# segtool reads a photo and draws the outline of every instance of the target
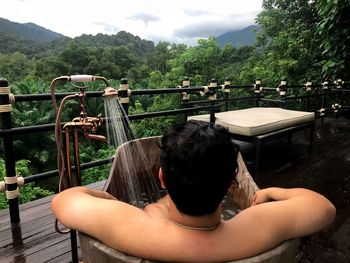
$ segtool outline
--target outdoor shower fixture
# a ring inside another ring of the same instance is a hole
[[[112,95],[117,96],[118,92],[114,88],[110,87],[108,81],[104,77],[87,75],[75,75],[71,76],[63,76],[56,78],[52,81],[50,86],[52,103],[56,118],[55,127],[55,136],[57,148],[57,163],[59,175],[59,191],[72,187],[81,185],[81,177],[79,151],[79,131],[87,140],[94,140],[106,142],[106,137],[102,135],[96,134],[98,127],[102,125],[103,121],[101,114],[93,117],[88,116],[86,103],[87,95],[85,91],[89,87],[85,84],[97,81],[101,81],[107,86],[102,96],[108,96]],[[80,101],[80,110],[79,117],[72,118],[72,121],[65,123],[62,128],[61,121],[61,116],[66,103],[69,100],[76,100]],[[62,82],[69,83],[73,86],[79,89],[79,93],[71,94],[68,95],[63,98],[58,107],[56,99],[55,87],[58,82]],[[56,219],[55,227],[57,232],[62,233],[71,233],[72,258],[72,262],[78,262],[77,243],[76,235],[75,231],[67,230],[64,231],[59,229],[57,220]],[[71,157],[72,153],[74,157],[74,164],[73,166]],[[72,137],[72,147],[70,137]]]
[[[104,77],[87,75],[74,75],[72,76],[63,76],[56,78],[50,84],[52,103],[56,117],[55,130],[55,136],[58,153],[57,161],[60,179],[60,191],[70,187],[81,185],[80,178],[80,165],[79,158],[78,133],[80,130],[85,139],[93,140],[106,141],[106,136],[96,134],[97,128],[102,125],[103,120],[101,114],[94,117],[88,116],[86,102],[87,96],[85,92],[88,87],[84,84],[89,82],[102,81],[108,89],[109,83]],[[79,117],[75,117],[72,121],[65,123],[63,128],[61,124],[61,116],[67,100],[80,100],[80,110]],[[63,98],[59,106],[57,106],[55,91],[56,82],[63,82],[71,83],[75,87],[79,89],[79,93],[71,94],[68,95]],[[71,133],[73,140],[73,153],[75,161],[74,168],[76,176],[73,178],[71,169],[72,165],[70,156],[71,154],[70,139]],[[62,134],[64,134],[65,159],[62,151],[63,145],[62,138]]]

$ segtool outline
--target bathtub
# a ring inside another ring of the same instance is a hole
[[[157,178],[159,167],[159,154],[160,150],[158,146],[160,142],[160,137],[151,137],[128,142],[118,147],[111,171],[103,190],[115,196],[120,200],[127,202],[129,201],[121,178],[125,169],[124,165],[128,165],[124,159],[135,160],[132,164],[135,169],[135,176],[139,176],[141,191],[149,191],[149,189],[154,189],[155,186],[149,182],[149,176],[145,170],[143,163],[149,164],[148,168],[151,175]],[[81,250],[84,263],[110,263],[115,262],[148,263],[155,262],[135,257],[109,247],[101,242],[85,234],[80,232],[79,235]],[[238,157],[239,171],[237,178],[239,186],[235,188],[230,188],[226,197],[232,200],[237,206],[239,210],[243,210],[251,205],[252,199],[255,191],[259,189],[250,175],[240,154]],[[295,262],[299,244],[298,239],[294,239],[285,241],[273,249],[253,257],[234,261],[230,261],[237,263],[256,263],[260,262],[269,263],[287,263]],[[140,152],[141,147],[144,157],[135,158]]]

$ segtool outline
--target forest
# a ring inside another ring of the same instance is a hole
[[[302,84],[310,80],[320,83],[325,79],[337,79],[350,80],[349,62],[350,58],[350,0],[317,0],[263,0],[263,11],[256,18],[256,22],[261,28],[254,46],[233,47],[230,43],[221,48],[214,37],[199,40],[196,46],[189,46],[161,41],[157,44],[122,31],[114,35],[83,35],[73,39],[62,37],[47,43],[40,43],[29,40],[20,40],[4,33],[0,46],[0,77],[9,80],[12,94],[50,93],[49,84],[53,78],[64,75],[84,74],[105,76],[114,86],[118,86],[120,78],[127,78],[131,89],[148,89],[174,87],[181,85],[184,76],[190,76],[191,85],[208,85],[211,79],[216,78],[220,84],[228,77],[232,84],[253,84],[257,78],[261,78],[264,84],[275,86],[283,79],[287,79],[290,84]],[[19,175],[26,176],[56,168],[56,147],[53,133],[42,133],[16,137],[15,144],[16,168]],[[55,122],[51,102],[22,102],[15,105],[12,115],[13,127],[18,127]],[[170,108],[179,102],[176,97],[166,98],[159,95],[148,98],[141,97],[131,103],[130,113],[147,112]],[[21,189],[20,202],[25,202],[57,192],[57,179],[24,185]],[[145,120],[135,124],[134,129],[138,137],[150,136],[160,134],[177,117],[168,117],[160,121]],[[96,143],[82,144],[81,161],[87,162],[111,156],[111,150]],[[86,184],[103,179],[108,175],[108,165],[103,168],[94,168],[84,171],[82,183]],[[99,99],[92,99],[88,106],[94,112],[103,112],[103,106]],[[0,182],[5,177],[5,161],[0,158]],[[0,193],[0,209],[8,206],[4,194]],[[73,114],[74,104],[72,110],[65,113],[67,120]],[[2,145],[0,149],[3,157]]]

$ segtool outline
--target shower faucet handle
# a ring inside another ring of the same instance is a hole
[[[73,82],[93,82],[95,80],[94,76],[90,75],[73,75],[68,77],[68,81]]]

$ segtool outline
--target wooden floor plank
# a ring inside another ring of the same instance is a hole
[[[17,224],[11,224],[8,211],[1,211],[0,224],[0,263],[21,262],[33,262],[37,263],[46,262],[71,262],[71,246],[69,234],[63,235],[56,232],[54,228],[55,218],[51,210],[51,201],[54,196],[49,196],[20,206],[21,223]],[[88,187],[96,189],[101,189],[105,181],[90,184]],[[16,237],[16,242],[13,241],[13,233]]]

